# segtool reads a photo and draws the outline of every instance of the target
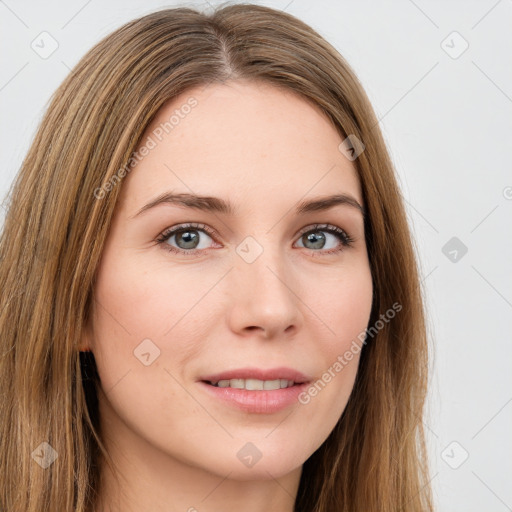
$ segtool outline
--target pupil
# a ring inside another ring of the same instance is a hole
[[[320,232],[316,232],[320,234],[320,236],[316,236],[318,235],[314,233],[311,233],[305,237],[307,240],[313,242],[314,246],[314,248],[321,249],[323,246],[325,242],[325,235]]]
[[[194,248],[197,246],[198,238],[198,234],[193,231],[191,231],[187,230],[176,235],[178,245],[180,240],[184,242],[186,246],[187,247],[182,247],[187,249]]]

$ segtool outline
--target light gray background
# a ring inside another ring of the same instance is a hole
[[[311,25],[345,56],[363,83],[377,114],[397,170],[416,240],[428,308],[430,337],[435,354],[426,424],[432,468],[432,481],[439,512],[494,512],[512,510],[512,376],[511,367],[512,271],[512,227],[512,0],[451,1],[399,0],[384,2],[277,0],[257,3],[285,10]],[[129,0],[31,1],[0,0],[0,71],[1,153],[0,192],[3,200],[27,150],[49,98],[71,68],[92,45],[125,22],[160,7],[179,5],[171,2]],[[39,52],[51,50],[52,41],[43,32],[47,31],[59,46],[48,58],[42,58],[30,45],[39,45]],[[189,1],[178,4],[208,9],[208,2]]]

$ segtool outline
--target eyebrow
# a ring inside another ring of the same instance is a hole
[[[220,198],[209,196],[203,196],[186,193],[176,193],[168,192],[162,194],[144,206],[134,215],[129,218],[133,218],[161,204],[167,204],[183,206],[201,211],[221,213],[230,216],[234,216],[237,210],[230,202]],[[324,211],[339,205],[345,205],[360,211],[364,218],[366,214],[365,209],[354,197],[349,194],[342,193],[333,195],[325,196],[303,201],[296,205],[295,213],[299,215],[317,211]]]

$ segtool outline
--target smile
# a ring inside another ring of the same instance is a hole
[[[244,389],[252,391],[259,390],[276,390],[290,387],[295,384],[293,380],[284,379],[264,380],[250,378],[248,379],[230,379],[220,380],[216,382],[209,382],[212,386],[223,388],[227,388]]]

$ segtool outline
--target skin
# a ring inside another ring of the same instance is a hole
[[[337,193],[351,194],[362,206],[362,193],[355,167],[337,148],[343,139],[318,108],[291,92],[261,83],[236,81],[192,89],[166,104],[146,132],[146,137],[193,96],[199,103],[126,176],[97,275],[92,321],[84,335],[83,347],[94,353],[101,382],[99,398],[101,426],[107,448],[119,469],[119,484],[104,465],[99,510],[208,512],[240,509],[247,512],[292,511],[304,461],[324,442],[343,412],[354,383],[359,357],[357,353],[307,405],[298,403],[272,414],[244,412],[211,397],[197,384],[198,377],[234,368],[288,366],[319,380],[367,326],[371,310],[372,284],[361,212],[347,204],[298,216],[293,210],[299,201]],[[166,191],[201,194],[230,200],[239,211],[233,216],[164,203],[135,216],[142,207]],[[192,230],[199,239],[199,257],[169,252],[165,247],[192,247],[172,236],[160,245],[154,241],[168,228],[189,222],[203,223],[218,234],[215,238],[200,230]],[[317,223],[337,225],[355,240],[348,248],[333,234],[317,228],[314,233],[325,237],[325,247],[308,241],[299,231]],[[146,367],[133,353],[144,339],[150,339],[161,354]],[[235,251],[249,235],[264,251],[250,264]],[[236,454],[249,441],[263,454],[257,463],[248,468]],[[336,254],[325,254],[326,249],[341,248]]]

